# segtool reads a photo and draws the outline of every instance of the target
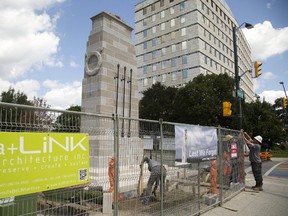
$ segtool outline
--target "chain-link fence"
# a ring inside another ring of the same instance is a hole
[[[222,128],[210,128],[216,131],[217,139],[217,156],[210,160],[179,160],[176,155],[176,136],[175,127],[180,124],[162,121],[124,118],[117,115],[106,116],[88,113],[48,109],[14,104],[0,103],[0,134],[10,132],[12,137],[15,132],[56,133],[87,133],[89,137],[90,181],[83,184],[52,190],[46,190],[35,193],[4,197],[0,197],[0,216],[39,215],[63,216],[74,215],[174,215],[196,215],[224,202],[239,193],[245,187],[244,156],[243,142],[240,132]],[[146,192],[150,177],[147,162],[140,166],[144,156],[160,163],[159,177],[156,181],[156,189],[154,184],[148,198]],[[0,168],[0,180],[6,177],[4,168]],[[3,151],[6,147],[2,145],[1,164],[6,160]],[[75,159],[75,163],[81,161],[81,157]],[[2,191],[4,186],[1,181],[0,187]],[[165,178],[165,182],[161,182]]]

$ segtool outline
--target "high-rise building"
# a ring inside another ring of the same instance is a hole
[[[138,88],[140,92],[152,86],[153,83],[160,82],[167,86],[182,86],[189,81],[200,74],[207,74],[211,73],[216,74],[226,73],[235,79],[233,39],[233,26],[239,28],[238,24],[225,0],[145,0],[138,3],[135,7],[135,44],[137,61],[138,79]],[[240,27],[237,32],[237,43],[239,74],[241,78],[240,87],[245,93],[245,101],[252,102],[254,93],[253,88],[252,74],[246,71],[251,70],[251,53],[249,45]]]

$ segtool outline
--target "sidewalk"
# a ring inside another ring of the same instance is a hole
[[[242,216],[261,216],[265,215],[274,216],[283,216],[288,215],[288,158],[283,159],[273,158],[273,161],[279,161],[279,163],[267,172],[263,174],[263,191],[259,192],[253,191],[250,189],[255,183],[253,175],[250,171],[251,171],[251,167],[245,169],[246,174],[246,186],[247,190],[241,192],[230,200],[224,203],[222,207],[218,206],[200,215],[203,216],[235,216],[233,215]]]

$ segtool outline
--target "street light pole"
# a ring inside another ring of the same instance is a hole
[[[239,76],[238,60],[237,47],[237,36],[236,34],[240,27],[245,24],[245,27],[248,29],[253,28],[253,25],[252,25],[248,23],[243,23],[238,27],[233,26],[233,40],[234,58],[234,64],[235,76],[236,90],[235,94],[236,96],[237,114],[237,129],[240,130],[242,129],[242,112],[241,101],[241,97],[239,97],[240,87],[240,82],[241,76]]]
[[[283,87],[284,92],[287,99],[287,94],[285,89],[284,82],[279,82],[279,85],[280,83]]]
[[[234,57],[234,62],[235,78],[236,88],[235,93],[236,97],[237,113],[237,129],[240,130],[242,129],[242,114],[241,99],[238,95],[238,94],[240,87],[239,71],[238,64],[237,44],[237,37],[236,35],[237,29],[234,25],[233,27],[233,39]]]
[[[285,89],[284,82],[278,82],[283,86],[284,94],[285,92],[286,101],[288,99],[287,96],[287,94]],[[286,128],[287,116],[287,109],[286,107],[285,112],[284,126],[284,128]],[[283,103],[283,110],[285,108]]]

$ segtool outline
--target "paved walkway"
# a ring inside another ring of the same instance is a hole
[[[284,216],[288,215],[288,159],[283,159],[273,158],[272,161],[280,161],[276,165],[266,172],[263,176],[263,191],[259,192],[254,191],[250,189],[255,183],[254,178],[250,171],[251,169],[250,167],[246,168],[245,172],[247,173],[246,178],[246,190],[241,192],[230,200],[226,202],[220,207],[216,207],[200,215],[203,216],[235,216],[233,215],[242,216]]]

